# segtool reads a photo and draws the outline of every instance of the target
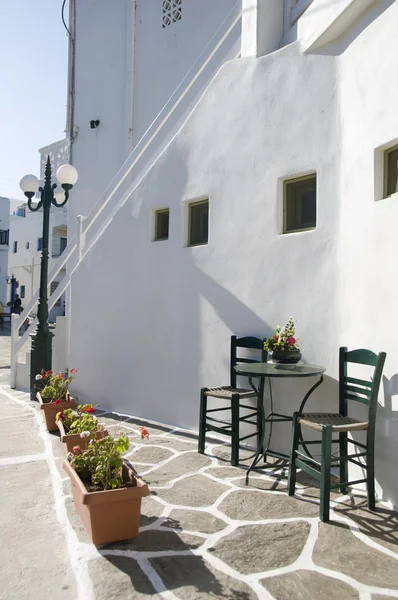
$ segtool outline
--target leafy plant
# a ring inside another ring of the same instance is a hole
[[[96,417],[91,414],[96,410],[91,404],[85,404],[77,407],[77,410],[68,409],[58,412],[56,416],[56,421],[62,421],[64,429],[66,434],[79,434],[83,432],[94,432],[98,430],[105,429],[105,426],[100,426]],[[54,403],[57,404],[58,400]]]
[[[91,439],[87,449],[83,453],[79,446],[75,446],[72,453],[68,453],[68,461],[85,484],[89,491],[97,491],[121,488],[126,486],[126,482],[123,478],[122,468],[123,464],[122,454],[128,450],[130,443],[127,436],[122,436],[118,438],[108,437],[101,439]]]
[[[41,373],[35,376],[36,383],[35,388],[39,390],[44,402],[48,403],[54,400],[65,400],[68,390],[68,385],[72,382],[77,371],[75,368],[64,372],[54,372],[50,370],[48,371],[42,370]]]
[[[264,349],[268,351],[290,351],[299,349],[299,345],[298,341],[295,336],[295,324],[291,316],[288,323],[282,328],[278,325],[273,336],[265,340],[264,341]]]

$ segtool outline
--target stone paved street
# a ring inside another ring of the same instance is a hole
[[[196,437],[188,433],[147,424],[151,440],[141,442],[138,427],[142,423],[132,418],[99,411],[110,433],[126,432],[132,442],[128,457],[149,485],[152,496],[143,499],[141,529],[136,539],[100,547],[92,546],[74,509],[69,482],[62,468],[62,454],[59,436],[45,432],[38,406],[30,402],[27,394],[11,390],[7,385],[9,338],[3,335],[0,339],[0,482],[2,493],[0,513],[2,552],[0,567],[0,599],[74,600],[153,599],[205,600],[219,598],[243,600],[261,599],[276,600],[378,600],[398,597],[398,516],[380,505],[375,513],[368,512],[363,497],[335,497],[331,524],[320,524],[318,517],[318,490],[309,480],[302,480],[298,496],[290,499],[285,492],[286,479],[254,475],[249,488],[244,486],[244,468],[232,468],[229,463],[229,448],[216,441],[208,444],[206,456],[198,455]],[[248,462],[242,452],[242,465]]]

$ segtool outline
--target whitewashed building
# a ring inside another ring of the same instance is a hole
[[[69,365],[79,370],[75,388],[82,398],[133,414],[197,430],[200,387],[227,383],[230,334],[266,336],[293,314],[305,361],[326,366],[328,376],[307,407],[336,410],[338,347],[344,345],[388,352],[379,407],[376,447],[378,495],[398,506],[397,448],[398,430],[398,354],[395,325],[398,290],[394,277],[398,243],[396,224],[398,216],[398,89],[394,76],[398,63],[398,2],[394,0],[131,0],[72,0],[69,27],[71,31],[68,124],[71,141],[71,161],[80,173],[68,210],[69,254]],[[281,412],[294,412],[309,386],[292,381],[275,384],[275,399]],[[275,438],[281,448],[289,448],[290,426],[278,424]]]
[[[10,202],[8,198],[0,196],[0,301],[5,309],[8,299],[7,279],[8,271],[8,261],[9,239],[10,215]]]

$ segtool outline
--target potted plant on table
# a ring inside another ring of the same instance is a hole
[[[288,322],[284,327],[277,326],[274,335],[264,341],[264,349],[270,353],[270,357],[273,362],[284,364],[294,364],[299,362],[302,356],[299,347],[299,343],[295,336],[295,324],[291,316]]]
[[[96,411],[92,404],[85,404],[77,407],[77,410],[67,409],[61,411],[56,414],[56,424],[60,432],[61,441],[64,445],[65,454],[72,451],[74,446],[79,445],[82,451],[87,448],[90,438],[94,435],[99,439],[108,435],[105,424],[99,423],[97,418],[92,414]]]
[[[76,402],[70,395],[68,389],[69,384],[74,380],[74,377],[77,372],[75,368],[64,372],[55,372],[42,370],[41,373],[36,375],[36,389],[38,389],[36,396],[40,404],[40,407],[44,412],[46,427],[48,431],[57,431],[56,418],[56,414],[60,411],[76,406]]]
[[[79,445],[75,446],[64,462],[64,468],[71,480],[73,498],[75,506],[93,543],[98,545],[133,538],[138,535],[140,518],[142,497],[149,495],[148,487],[138,476],[130,464],[124,460],[122,454],[128,450],[130,442],[127,436],[115,438],[109,436],[102,439],[97,439],[93,436],[89,441],[87,449],[82,451]]]

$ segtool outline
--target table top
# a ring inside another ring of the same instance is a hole
[[[245,375],[251,377],[307,377],[320,375],[325,372],[326,368],[317,365],[307,364],[285,364],[263,363],[259,362],[257,363],[249,363],[237,364],[234,368],[238,375]]]

